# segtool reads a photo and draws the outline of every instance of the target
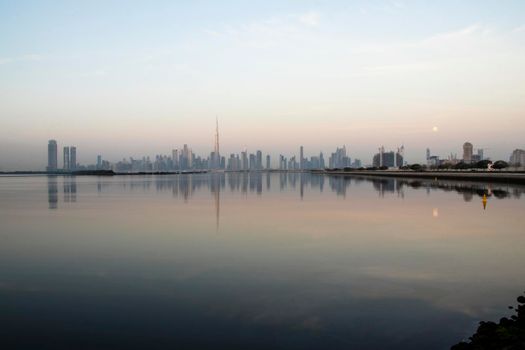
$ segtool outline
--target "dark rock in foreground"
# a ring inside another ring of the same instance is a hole
[[[486,350],[490,349],[507,350],[512,350],[525,349],[525,296],[519,296],[517,300],[519,304],[515,310],[517,313],[509,318],[504,317],[500,319],[499,323],[491,322],[481,322],[475,334],[469,338],[470,342],[461,342],[453,346],[450,350]],[[514,309],[511,305],[509,308]]]

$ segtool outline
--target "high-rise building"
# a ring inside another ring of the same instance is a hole
[[[472,161],[473,149],[473,145],[469,142],[465,142],[463,146],[463,161],[466,163],[471,163]]]
[[[247,152],[246,150],[241,153],[242,163],[242,170],[248,170],[249,168],[248,157]]]
[[[284,170],[288,169],[287,168],[287,160],[282,154],[280,155],[279,156],[279,169]]]
[[[75,170],[77,166],[76,153],[76,147],[74,146],[70,146],[70,152],[69,165],[69,169],[71,170]]]
[[[216,125],[215,142],[213,156],[211,160],[212,163],[211,168],[217,169],[221,168],[221,159],[219,147],[219,133],[218,122],[218,118],[216,118]]]
[[[302,145],[300,147],[300,154],[299,165],[301,170],[303,170],[305,168],[304,165],[304,149]]]
[[[179,153],[177,149],[173,149],[172,152],[172,170],[176,170],[179,169]]]
[[[57,144],[56,140],[49,140],[48,145],[48,160],[47,171],[56,171],[58,166],[57,161]]]
[[[477,151],[477,154],[480,161],[483,160],[484,160],[484,150],[481,148],[480,147]]]
[[[385,152],[384,147],[379,148],[379,153],[375,154],[373,158],[373,166],[378,167],[386,166],[387,167],[397,167],[402,165],[404,160],[403,157],[399,151],[397,152],[392,151],[388,152]]]
[[[332,153],[330,157],[329,158],[329,168],[343,168],[349,166],[350,166],[351,161],[350,157],[347,157],[346,149],[346,145],[341,148],[336,148],[336,152]]]
[[[266,169],[269,170],[271,169],[271,163],[270,165],[271,161],[269,153],[266,157]]]
[[[256,168],[256,159],[255,155],[251,153],[249,156],[249,169],[251,170],[255,170]]]
[[[261,170],[263,169],[262,156],[262,151],[258,150],[257,149],[256,156],[256,168],[257,170]]]
[[[521,149],[515,149],[512,153],[509,160],[510,164],[515,166],[518,165],[522,167],[524,167],[525,165],[525,150]]]
[[[63,147],[63,169],[67,171],[68,170],[70,170],[70,156],[69,147]]]

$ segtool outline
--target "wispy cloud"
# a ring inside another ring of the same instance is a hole
[[[20,56],[12,57],[8,57],[0,58],[0,65],[5,64],[20,62],[30,62],[41,61],[45,59],[49,58],[49,55],[40,54],[36,54],[32,53],[34,54],[25,54]]]
[[[316,11],[308,11],[308,12],[269,17],[270,18],[261,19],[239,25],[224,25],[223,28],[215,29],[204,29],[203,32],[213,38],[227,40],[232,40],[249,47],[258,48],[267,48],[296,39],[306,36],[306,30],[319,27],[321,23],[321,14]]]
[[[12,58],[0,58],[0,65],[7,64],[12,62],[15,60]]]
[[[320,22],[320,14],[314,11],[310,11],[305,13],[298,16],[300,22],[308,26],[318,26]]]
[[[514,33],[520,33],[525,32],[525,24],[514,28],[512,31]]]

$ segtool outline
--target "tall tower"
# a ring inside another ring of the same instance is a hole
[[[299,158],[300,169],[303,170],[304,168],[304,149],[302,145],[300,147],[300,160]]]
[[[57,160],[57,144],[56,140],[49,140],[48,145],[48,162],[47,171],[51,171],[52,172],[57,170],[57,165],[58,167]]]
[[[76,158],[76,148],[75,146],[71,146],[70,149],[70,155],[69,162],[70,170],[75,170],[76,168],[77,161]]]
[[[473,145],[469,142],[465,142],[463,146],[463,161],[466,163],[471,163],[472,161],[473,149]]]
[[[69,147],[65,146],[67,147],[63,147],[63,169],[65,170],[69,170],[70,168],[70,156]]]
[[[219,138],[218,118],[217,116],[216,119],[216,128],[215,139],[214,152],[213,167],[216,168],[220,168],[220,157]]]

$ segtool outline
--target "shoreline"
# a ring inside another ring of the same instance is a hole
[[[386,170],[354,170],[350,171],[336,170],[289,170],[269,169],[271,170],[243,171],[225,171],[220,173],[281,173],[300,173],[323,174],[331,176],[351,176],[374,177],[385,177],[408,178],[438,180],[455,180],[504,183],[525,185],[525,172],[511,172],[507,171],[487,172],[465,171],[408,171]],[[95,171],[56,172],[36,171],[22,171],[0,172],[0,175],[34,175],[57,176],[135,176],[158,175],[179,175],[202,174],[214,174],[218,172],[206,170],[189,171],[145,172],[139,172],[125,173],[101,170]]]
[[[388,177],[411,178],[427,179],[448,180],[464,180],[471,181],[492,182],[518,184],[525,184],[525,172],[477,172],[425,171],[418,172],[416,171],[392,171],[384,170],[368,171],[364,170],[362,171],[326,171],[318,172],[323,174],[332,175],[361,176],[370,177]]]

